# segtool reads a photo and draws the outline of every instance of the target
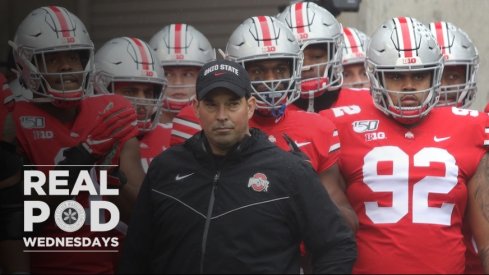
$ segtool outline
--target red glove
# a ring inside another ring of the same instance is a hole
[[[109,102],[106,106],[103,111],[99,113],[99,114],[94,122],[94,128],[89,133],[86,140],[81,145],[92,155],[98,158],[104,156],[113,148],[114,144],[132,131],[137,124],[137,118],[135,110],[132,106],[114,106],[114,102]]]

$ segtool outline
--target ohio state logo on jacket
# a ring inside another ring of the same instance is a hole
[[[254,191],[259,192],[268,192],[269,182],[266,175],[262,173],[256,173],[250,178],[248,183],[248,187],[251,187]]]

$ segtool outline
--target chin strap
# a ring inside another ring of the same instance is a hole
[[[275,108],[271,110],[271,113],[273,117],[278,118],[282,117],[284,114],[286,106],[286,104],[284,104],[279,107],[280,108]]]
[[[309,97],[308,101],[308,105],[307,112],[312,112],[316,111],[314,109],[314,97],[312,96],[310,97]]]

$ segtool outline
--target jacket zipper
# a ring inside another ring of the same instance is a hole
[[[205,225],[202,242],[201,252],[202,252],[201,256],[200,269],[200,274],[204,274],[204,261],[206,250],[207,241],[208,233],[212,216],[215,199],[215,191],[217,187],[218,182],[220,178],[221,171],[217,171],[217,172],[214,176],[211,194],[210,197],[208,208]]]

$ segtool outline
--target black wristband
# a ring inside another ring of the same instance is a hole
[[[15,145],[2,141],[0,143],[0,180],[6,179],[12,176],[19,171],[22,167],[22,160],[20,156],[15,153]]]
[[[58,163],[57,170],[69,170],[68,182],[69,187],[70,186],[74,185],[79,174],[83,170],[90,170],[93,165],[96,161],[96,159],[81,145],[80,145],[66,149],[63,153],[64,159]]]
[[[58,163],[60,165],[79,165],[83,166],[84,165],[89,166],[93,165],[96,161],[96,157],[95,159],[82,145],[80,145],[66,149],[63,153],[63,156],[66,158]]]

